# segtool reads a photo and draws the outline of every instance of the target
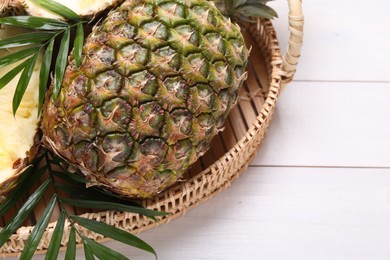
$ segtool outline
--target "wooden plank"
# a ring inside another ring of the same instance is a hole
[[[276,111],[263,147],[251,164],[256,165],[282,165],[287,166],[291,165],[328,166],[390,167],[389,155],[390,151],[390,83],[347,83],[295,82],[282,93],[278,102]]]
[[[330,1],[312,0],[303,2],[303,10],[305,18],[305,32],[301,57],[296,76],[296,80],[331,80],[354,81],[390,81],[390,75],[387,63],[390,58],[390,52],[388,48],[390,44],[390,36],[389,31],[390,17],[388,13],[390,9],[389,3],[384,0],[375,0],[368,2],[363,0],[347,1],[328,0]],[[273,21],[284,53],[288,38],[287,1],[270,1],[269,5],[274,7],[279,12],[279,18]]]
[[[246,173],[242,176],[227,190],[176,220],[141,234],[140,237],[152,245],[162,260],[203,259],[211,260],[224,259],[244,259],[248,260],[269,259],[294,259],[311,260],[346,259],[363,260],[374,259],[379,260],[390,259],[390,195],[389,191],[390,175],[387,169],[361,169],[250,167]],[[104,244],[116,250],[119,250],[131,258],[140,260],[153,259],[147,254],[112,241]],[[82,250],[78,250],[78,258],[83,259]]]

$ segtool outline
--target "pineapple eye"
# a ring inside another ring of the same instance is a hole
[[[114,133],[116,134],[110,134],[104,137],[105,138],[101,141],[101,145],[103,150],[105,154],[105,159],[109,165],[111,160],[117,162],[125,162],[127,158],[129,158],[132,152],[132,149],[134,141],[132,139],[128,134],[120,134]]]
[[[161,23],[156,21],[152,21],[144,24],[139,28],[138,27],[138,32],[136,38],[137,43],[138,43],[144,47],[149,49],[154,50],[157,48],[167,45],[166,40],[168,36],[168,30],[165,25],[161,24]]]
[[[191,26],[187,25],[181,25],[179,26],[171,29],[169,33],[170,34],[168,40],[169,45],[174,49],[185,56],[186,56],[191,53],[198,52],[199,52],[199,47],[198,47],[200,39],[198,32]]]
[[[168,147],[164,140],[160,138],[147,138],[144,142],[140,144],[141,153],[146,156],[148,156],[152,157],[150,162],[153,164],[157,164],[163,161],[168,150]]]
[[[124,76],[128,76],[132,73],[144,69],[145,65],[148,60],[150,55],[148,50],[139,45],[134,43],[126,46],[116,53],[116,60],[114,66],[119,73]]]
[[[183,5],[175,3],[163,3],[157,7],[157,11],[156,16],[158,20],[170,27],[173,27],[186,23],[186,10]]]
[[[116,124],[118,127],[122,128],[122,131],[126,131],[127,125],[129,124],[130,120],[130,115],[132,107],[124,100],[120,98],[114,98],[114,99],[106,101],[102,106],[101,108],[101,112],[104,118],[105,124],[111,125]]]

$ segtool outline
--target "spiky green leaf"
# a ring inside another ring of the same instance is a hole
[[[79,224],[90,230],[123,243],[137,248],[153,254],[157,260],[157,255],[153,248],[148,244],[142,240],[132,234],[125,231],[104,223],[93,220],[80,217],[76,216],[72,216],[72,219],[76,221]]]
[[[0,40],[0,49],[4,49],[9,48],[18,47],[35,44],[38,44],[50,39],[55,35],[54,32],[48,31],[46,32],[34,32],[22,34],[10,37]]]
[[[111,259],[120,260],[127,260],[129,259],[120,253],[115,251],[110,248],[103,245],[89,238],[85,237],[84,236],[83,241],[83,242],[86,247],[91,249],[92,253],[98,257],[99,259],[103,259],[107,260]]]
[[[238,8],[238,7],[243,5],[248,2],[246,1],[248,0],[237,0],[231,1],[233,0],[227,0],[228,1],[233,2],[232,7],[233,8]],[[227,1],[225,0],[225,2]]]
[[[21,260],[28,260],[32,258],[41,239],[44,232],[45,231],[56,204],[56,196],[54,195],[48,204],[43,212],[41,217],[36,224],[33,229],[25,245],[22,253],[20,257]]]
[[[50,71],[50,70],[52,59],[53,48],[55,39],[53,38],[48,45],[44,55],[43,58],[40,71],[39,78],[39,91],[38,114],[39,116],[44,102]]]
[[[55,73],[54,88],[53,93],[55,99],[58,96],[61,86],[64,73],[67,62],[68,53],[69,49],[70,36],[70,32],[69,30],[65,30],[63,35],[58,53],[58,54],[55,67]]]
[[[271,18],[277,17],[277,13],[270,7],[265,5],[259,4],[255,4],[253,5],[242,6],[238,8],[237,7],[236,13],[246,17],[260,17],[268,19],[273,19]]]
[[[83,26],[80,22],[79,24],[78,22],[76,32],[76,36],[74,42],[74,55],[76,66],[79,67],[82,51],[84,40],[84,33]]]
[[[14,63],[19,61],[39,51],[39,47],[32,47],[34,48],[29,48],[18,51],[10,54],[6,56],[0,58],[0,68]]]
[[[13,233],[18,229],[34,208],[36,204],[40,201],[45,192],[48,187],[50,180],[46,180],[40,187],[35,190],[35,191],[27,200],[12,219],[3,229],[0,233],[0,246],[1,248],[4,244]]]
[[[0,18],[0,24],[7,25],[22,27],[39,30],[62,30],[70,25],[67,23],[53,19],[39,17],[29,16],[8,16],[10,17],[6,17]]]
[[[25,67],[19,79],[13,98],[13,112],[14,116],[15,116],[22,99],[27,88],[33,72],[39,53],[36,53],[34,56],[28,59]]]
[[[48,260],[57,259],[60,247],[64,229],[65,217],[65,211],[61,211],[61,213],[57,221],[56,226],[53,233],[47,252],[45,256],[45,260]]]
[[[47,10],[64,18],[67,19],[75,21],[79,21],[81,18],[79,15],[72,10],[67,7],[63,5],[59,2],[51,0],[29,0],[33,3]]]
[[[73,260],[75,259],[76,251],[76,235],[75,228],[76,227],[72,226],[69,236],[68,241],[67,248],[64,260]]]
[[[220,11],[226,16],[230,17],[237,22],[254,22],[257,20],[252,18],[256,17],[270,19],[277,17],[276,13],[273,9],[265,4],[270,0],[212,0]]]

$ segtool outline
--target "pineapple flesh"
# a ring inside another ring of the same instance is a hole
[[[20,74],[13,79],[10,83],[1,90],[0,117],[0,196],[7,192],[14,185],[17,180],[17,176],[23,172],[33,158],[32,148],[35,146],[35,137],[38,126],[37,109],[38,99],[39,61],[35,68],[24,96],[15,117],[12,111],[12,102],[14,94]],[[10,36],[10,34],[20,33],[26,30],[7,27],[3,30],[0,30],[0,39]],[[20,62],[0,68],[0,75],[5,75],[8,71],[17,66]],[[0,52],[0,57],[10,54],[9,50]]]
[[[56,99],[49,95],[43,111],[42,131],[44,135],[43,140],[46,146],[79,170],[92,182],[125,196],[145,198],[153,196],[177,181],[191,164],[207,151],[213,137],[221,130],[229,112],[236,102],[238,90],[245,79],[248,51],[238,26],[222,15],[211,1],[198,0],[128,0],[112,11],[95,27],[85,41],[81,65],[76,67],[72,54],[64,76],[60,93]]]
[[[70,9],[76,13],[81,16],[93,16],[100,12],[117,4],[124,0],[81,0],[83,1],[77,0],[61,0],[60,3]],[[34,3],[34,1],[26,0],[20,0],[28,13],[33,16],[43,17],[50,18],[58,19],[62,19],[60,16],[44,9]]]

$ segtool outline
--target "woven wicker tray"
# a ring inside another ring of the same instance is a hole
[[[282,57],[275,31],[270,20],[260,21],[243,30],[247,44],[252,46],[248,71],[248,78],[240,93],[238,105],[234,108],[225,124],[225,130],[214,138],[211,148],[205,155],[201,157],[185,175],[183,181],[168,189],[153,199],[145,200],[141,202],[147,208],[172,213],[155,222],[146,217],[135,214],[111,211],[95,212],[88,209],[70,209],[76,214],[115,226],[136,234],[168,222],[180,216],[230,186],[233,181],[243,173],[257,152],[262,143],[272,118],[278,96],[285,85],[291,81],[300,55],[303,35],[303,19],[301,7],[301,0],[289,0],[289,22],[290,38],[286,54]],[[10,239],[0,250],[0,256],[18,255],[23,249],[26,241],[35,223],[34,219],[39,217],[45,206],[43,202],[36,207],[33,214],[26,223],[13,234]],[[59,212],[54,212],[50,223],[39,244],[37,253],[44,253],[48,246],[56,224],[54,220],[58,218]],[[80,227],[80,231],[86,236],[99,241],[106,240],[103,236]],[[66,239],[70,230],[70,224],[66,223],[62,244],[65,248],[67,244]],[[16,208],[0,220],[0,226],[4,226],[14,213]],[[48,193],[47,198],[52,197]]]

